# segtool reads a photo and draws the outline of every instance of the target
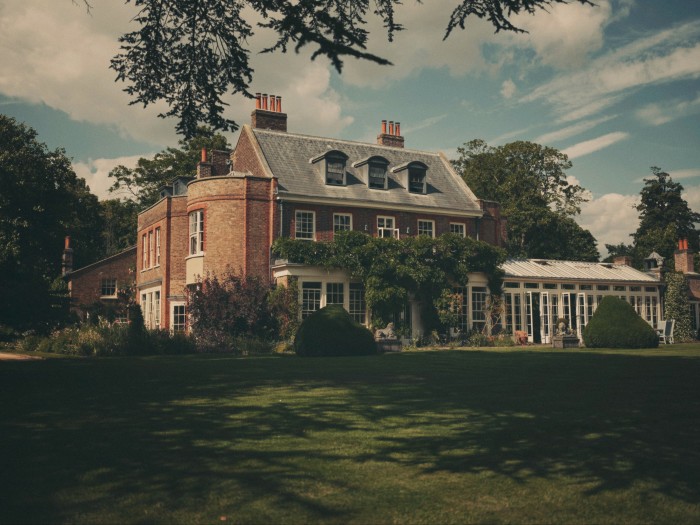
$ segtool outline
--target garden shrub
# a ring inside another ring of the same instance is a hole
[[[583,339],[586,347],[593,348],[653,348],[658,347],[658,337],[654,329],[636,313],[633,307],[625,301],[613,296],[607,296],[602,300],[593,316],[583,331]]]
[[[369,330],[355,322],[341,305],[329,305],[315,312],[303,321],[296,334],[294,348],[298,356],[347,356],[376,354],[377,350],[373,335]]]

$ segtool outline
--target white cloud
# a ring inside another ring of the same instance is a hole
[[[535,52],[539,61],[544,64],[563,69],[579,68],[589,55],[603,47],[603,30],[611,19],[612,13],[611,4],[606,0],[601,0],[593,7],[577,3],[552,5],[545,11],[537,11],[535,15],[522,14],[514,18],[514,24],[526,30],[527,34],[512,35],[512,39],[516,45],[531,47]]]
[[[92,193],[96,195],[101,200],[120,197],[124,195],[109,192],[109,187],[113,184],[113,180],[109,179],[108,175],[110,171],[118,165],[122,165],[128,168],[134,168],[139,158],[144,157],[150,157],[156,153],[141,155],[115,158],[111,159],[102,158],[98,159],[90,159],[86,162],[79,162],[73,163],[73,169],[78,177],[85,179]]]
[[[534,142],[546,144],[563,140],[589,130],[616,117],[616,115],[612,115],[596,119],[585,121],[540,136],[533,140]]]
[[[639,109],[635,112],[636,117],[641,121],[656,126],[665,124],[674,120],[696,114],[700,112],[700,93],[698,93],[695,99],[689,100],[677,99],[656,103],[649,104]]]
[[[584,228],[589,230],[597,240],[600,253],[603,257],[605,253],[605,244],[618,244],[622,242],[628,245],[631,241],[629,235],[635,232],[639,224],[638,213],[633,206],[639,202],[639,195],[623,195],[615,193],[609,193],[593,199],[583,204],[581,214],[576,221]]]
[[[521,102],[544,101],[553,105],[563,121],[589,116],[603,110],[619,100],[614,97],[626,96],[640,87],[700,77],[700,20],[698,20],[642,38],[593,60],[574,73],[561,74],[521,98]]]
[[[627,139],[630,135],[625,132],[614,132],[589,140],[581,142],[562,150],[562,153],[566,154],[571,160],[594,152],[605,148],[622,140]]]
[[[674,180],[679,180],[697,177],[700,177],[700,168],[691,168],[689,169],[683,169],[670,171],[668,172]]]
[[[515,83],[510,79],[508,79],[502,83],[501,91],[500,92],[502,96],[506,99],[510,99],[514,95],[517,90]]]

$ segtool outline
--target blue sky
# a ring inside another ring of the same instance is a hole
[[[565,151],[574,163],[569,175],[591,193],[578,221],[602,243],[627,242],[637,225],[637,214],[633,207],[650,166],[660,166],[686,187],[685,199],[700,212],[700,6],[696,0],[601,0],[595,8],[574,4],[554,7],[547,13],[517,18],[516,23],[530,32],[526,35],[494,34],[491,25],[475,20],[443,42],[442,37],[452,4],[446,0],[425,0],[421,5],[408,0],[397,15],[407,29],[389,45],[376,20],[371,20],[370,50],[395,62],[391,68],[348,59],[341,76],[322,60],[309,61],[307,51],[300,54],[253,55],[255,75],[251,90],[281,95],[291,131],[356,140],[375,141],[382,119],[400,121],[407,148],[443,151],[452,158],[461,144],[478,137],[495,146],[517,140],[536,141]],[[137,159],[177,143],[173,122],[156,117],[161,107],[132,107],[107,65],[118,49],[117,36],[129,30],[134,7],[115,0],[94,0],[91,16],[68,0],[6,0],[0,3],[0,111],[32,126],[50,147],[63,147],[73,159],[75,170],[100,197],[107,197],[108,171],[117,164],[133,165]],[[230,96],[227,116],[241,123],[248,122],[252,104],[242,97]],[[261,32],[250,42],[254,50],[264,48],[272,36]]]

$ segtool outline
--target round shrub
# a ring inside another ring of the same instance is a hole
[[[303,321],[296,333],[294,348],[297,355],[302,356],[344,356],[369,355],[378,353],[372,333],[368,330],[354,321],[341,305],[330,305],[315,312]]]
[[[630,304],[616,297],[608,296],[603,299],[590,321],[583,331],[583,339],[586,347],[593,348],[653,348],[658,347],[658,337],[654,329],[638,315]]]

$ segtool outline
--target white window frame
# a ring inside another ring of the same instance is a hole
[[[143,233],[142,236],[142,271],[148,269],[148,254],[147,233]]]
[[[352,214],[346,213],[333,213],[333,232],[344,231],[353,231],[353,226],[352,222],[353,217]],[[336,219],[341,217],[349,219],[347,228],[338,228],[339,225],[336,223]]]
[[[154,232],[152,229],[148,233],[148,267],[150,268],[154,266],[155,258]]]
[[[117,289],[118,291],[117,283],[117,279],[109,277],[107,278],[102,278],[100,285],[100,293],[102,298],[113,298],[117,296]],[[114,289],[113,293],[109,294],[104,293],[106,285],[109,281],[109,287]]]
[[[419,219],[417,222],[417,235],[424,235],[435,239],[435,221],[433,220]],[[425,225],[429,225],[429,233],[426,233]]]
[[[204,252],[204,212],[203,208],[198,210],[195,210],[189,213],[189,236],[188,243],[189,241],[188,251],[189,255],[202,255]]]
[[[187,329],[187,316],[186,305],[185,301],[172,301],[170,304],[170,329],[171,333],[186,333]],[[176,331],[176,319],[181,315],[183,315],[182,329]],[[184,310],[183,314],[176,314],[176,308],[180,307]]]
[[[155,230],[156,255],[155,265],[158,266],[160,265],[161,249],[161,228],[157,227]]]
[[[462,238],[466,238],[466,223],[450,222],[450,233],[452,233],[461,236]],[[462,231],[453,231],[456,229],[460,230]]]
[[[316,214],[314,211],[306,210],[295,210],[295,239],[303,240],[316,241]],[[307,224],[309,220],[304,220],[300,219],[302,214],[311,214],[311,232],[300,230],[300,224]]]
[[[399,239],[399,231],[396,227],[396,221],[394,216],[377,216],[377,237],[384,238],[392,237]],[[390,220],[391,225],[388,226]]]

